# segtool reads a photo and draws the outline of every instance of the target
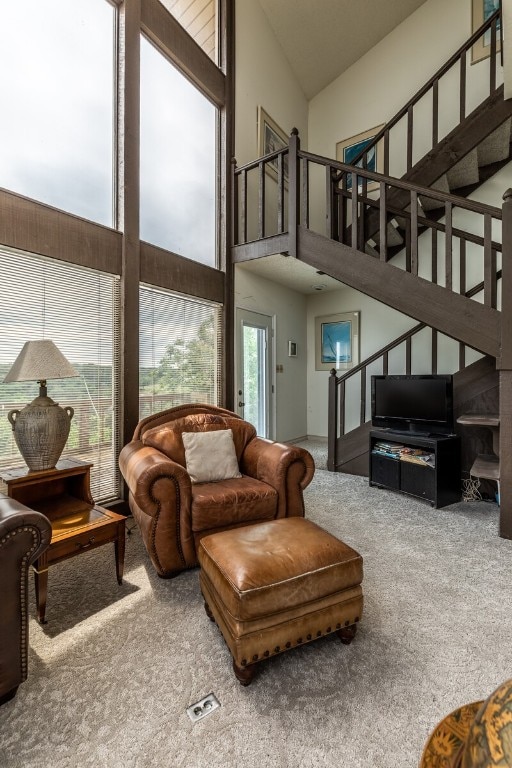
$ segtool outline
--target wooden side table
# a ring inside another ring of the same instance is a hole
[[[125,541],[125,517],[95,504],[90,491],[90,471],[92,464],[72,459],[62,459],[53,470],[31,471],[25,466],[4,470],[0,475],[7,485],[8,496],[45,515],[51,521],[52,535],[50,546],[33,564],[38,619],[41,624],[45,623],[48,577],[49,566],[107,543],[114,542],[117,581],[121,585],[123,576]]]

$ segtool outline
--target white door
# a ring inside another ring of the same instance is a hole
[[[272,367],[272,317],[241,309],[236,310],[237,323],[238,355],[236,401],[237,411],[241,417],[255,426],[258,436],[269,438],[273,437],[272,403],[273,403]]]

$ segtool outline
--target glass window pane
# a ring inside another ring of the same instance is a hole
[[[220,392],[220,364],[222,344],[221,329],[221,306],[175,294],[168,291],[143,285],[140,291],[140,418],[177,405],[196,402],[218,405]]]
[[[143,37],[141,43],[141,146],[140,175],[141,197],[140,206],[141,218],[140,227],[141,239],[181,255],[212,266],[216,265],[215,193],[216,189],[216,108],[161,54]]]
[[[113,115],[114,71],[113,62],[115,9],[105,0],[88,0],[85,4],[64,0],[23,0],[2,3],[0,34],[0,96],[3,117],[0,123],[0,186],[105,225],[112,226],[113,176]]]
[[[265,416],[266,396],[265,388],[266,376],[266,368],[265,350],[266,338],[265,329],[243,324],[243,371],[244,413],[244,419],[254,425],[259,436],[266,436],[266,420]]]
[[[159,0],[167,9],[213,61],[218,63],[216,6],[215,0]]]
[[[0,303],[0,326],[2,337],[0,352],[0,382],[4,378],[26,341],[46,338],[51,339],[79,373],[77,378],[48,380],[48,395],[63,407],[71,406],[74,410],[69,437],[62,453],[63,458],[76,458],[93,463],[91,474],[91,492],[96,501],[105,501],[119,496],[119,474],[117,463],[119,436],[120,291],[117,277],[37,255],[0,248],[0,281],[8,300]],[[11,409],[21,409],[39,394],[38,383],[34,382],[0,383],[0,468],[23,465],[7,416]]]

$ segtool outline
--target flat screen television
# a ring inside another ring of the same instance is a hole
[[[371,379],[371,419],[374,427],[404,432],[415,432],[425,434],[453,434],[453,381],[451,375],[373,375]]]

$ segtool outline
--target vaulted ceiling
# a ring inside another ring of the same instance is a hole
[[[426,0],[259,0],[273,30],[306,97],[310,99],[348,68],[418,8]]]

